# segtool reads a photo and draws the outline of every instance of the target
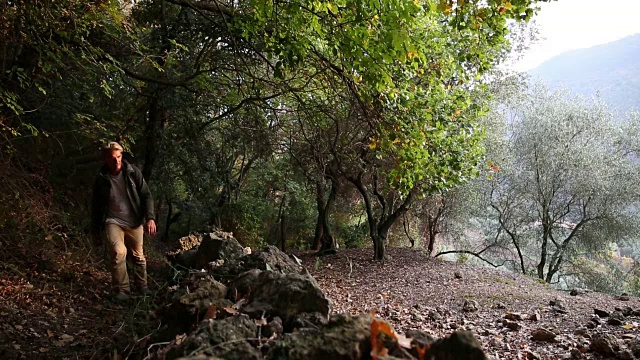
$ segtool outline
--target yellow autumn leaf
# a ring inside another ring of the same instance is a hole
[[[510,1],[506,1],[504,7],[505,9],[510,10],[513,8],[512,3],[511,5]]]

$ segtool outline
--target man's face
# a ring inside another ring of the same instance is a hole
[[[104,153],[104,163],[108,166],[109,170],[112,174],[117,174],[121,171],[122,167],[122,150],[112,150]]]

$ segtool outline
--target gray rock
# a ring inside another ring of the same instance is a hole
[[[294,316],[290,326],[295,329],[295,328],[318,327],[316,326],[327,324],[328,320],[327,315],[324,315],[317,312],[304,312]]]
[[[635,360],[635,358],[631,351],[627,349],[623,349],[618,352],[617,355],[618,358],[624,360]]]
[[[522,314],[518,313],[513,313],[509,312],[504,315],[504,318],[510,320],[519,321],[524,320],[524,316]]]
[[[625,317],[632,316],[634,316],[634,311],[631,307],[627,306],[625,306],[620,310]]]
[[[503,325],[508,328],[515,331],[519,331],[522,327],[519,323],[505,319],[503,321]]]
[[[284,335],[284,340],[276,343],[269,351],[265,357],[269,360],[316,360],[333,359],[356,360],[363,358],[369,358],[371,350],[370,328],[372,319],[369,315],[351,316],[337,315],[332,317],[326,325],[314,328],[305,328]]]
[[[525,359],[528,360],[541,360],[542,358],[536,353],[530,350],[527,350],[525,353]]]
[[[181,267],[189,269],[195,268],[195,257],[197,253],[197,248],[195,248],[184,251],[171,252],[167,253],[167,257],[171,264],[177,267]]]
[[[610,315],[610,313],[604,310],[599,309],[595,308],[594,309],[594,314],[601,318],[605,317],[609,317]]]
[[[560,298],[555,298],[548,303],[551,307],[552,311],[559,313],[565,314],[569,313],[567,308],[564,300]]]
[[[269,338],[281,336],[283,333],[283,326],[282,321],[279,317],[275,316],[266,326],[263,326],[262,331],[262,336]]]
[[[314,279],[309,274],[285,274],[268,271],[253,270],[242,274],[229,285],[228,296],[246,299],[245,304],[241,307],[241,311],[255,318],[260,318],[264,313],[267,318],[279,316],[283,321],[285,329],[291,328],[294,318],[298,315],[304,313],[317,313],[327,318],[330,308],[330,303]]]
[[[254,321],[245,315],[240,315],[218,320],[213,319],[202,321],[198,328],[193,332],[179,345],[171,349],[167,352],[166,359],[175,359],[179,357],[190,356],[196,356],[201,354],[212,355],[225,359],[242,359],[255,360],[262,359],[261,353],[252,346],[246,339],[254,339],[257,335],[257,326]]]
[[[589,337],[589,335],[587,331],[587,329],[583,328],[579,328],[574,331],[574,333],[575,335],[583,337]]]
[[[539,312],[537,311],[535,311],[535,312],[529,315],[528,320],[533,321],[539,321],[541,320],[541,316]]]
[[[501,302],[499,302],[495,303],[492,307],[492,308],[497,309],[506,309],[506,305],[505,304]]]
[[[255,269],[266,271],[272,271],[282,273],[299,273],[303,271],[303,267],[300,265],[288,255],[277,248],[273,246],[267,246],[262,251],[255,253],[243,256],[239,258],[228,261],[224,264],[211,270],[212,273],[215,277],[223,279],[232,279],[247,271]]]
[[[428,314],[429,318],[433,321],[439,321],[443,319],[442,315],[438,312],[434,310],[430,310]]]
[[[604,356],[613,356],[619,350],[619,346],[616,339],[614,335],[608,334],[598,333],[593,336],[591,342],[590,346],[590,350]]]
[[[486,360],[487,358],[478,340],[474,337],[472,333],[464,331],[460,331],[452,334],[449,337],[436,341],[431,347],[429,352],[434,360],[446,360],[450,359],[461,360]]]
[[[477,301],[473,300],[465,300],[462,310],[465,312],[474,312],[478,310],[478,305]]]
[[[583,357],[583,353],[579,350],[581,349],[574,348],[570,350],[570,353],[573,359],[582,359]]]
[[[169,261],[174,265],[179,265],[188,268],[194,268],[194,256],[197,251],[197,247],[201,244],[203,233],[193,233],[181,238],[177,242],[178,247],[175,250],[167,252],[166,255]]]
[[[424,331],[418,330],[408,330],[405,334],[406,337],[412,339],[412,344],[427,345],[429,345],[435,342],[435,338],[429,333]]]
[[[556,337],[556,333],[547,329],[543,328],[538,328],[532,332],[532,336],[531,338],[536,341],[549,342],[555,342]]]
[[[244,252],[243,248],[233,236],[229,233],[218,231],[219,232],[208,233],[203,236],[202,241],[194,258],[195,267],[201,269],[206,267],[208,263],[221,259],[227,261],[233,260],[244,256]]]
[[[181,288],[176,290],[171,296],[171,301],[158,311],[160,315],[168,326],[168,331],[167,335],[171,337],[186,331],[193,325],[198,323],[205,315],[211,305],[215,306],[220,310],[226,307],[230,307],[234,304],[225,298],[227,291],[226,286],[208,277],[202,278],[192,279]]]
[[[635,356],[640,358],[640,337],[636,336],[633,340],[629,341],[628,346],[633,354]]]
[[[625,318],[621,311],[614,311],[610,316],[607,322],[609,325],[619,326],[624,324],[625,320]]]

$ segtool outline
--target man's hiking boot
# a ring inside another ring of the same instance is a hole
[[[119,302],[126,302],[128,301],[130,297],[126,293],[120,292],[114,296],[114,299]]]
[[[148,287],[142,287],[144,288],[140,288],[139,291],[140,294],[146,297],[150,297],[153,293]]]

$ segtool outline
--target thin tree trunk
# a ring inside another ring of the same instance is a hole
[[[336,180],[331,180],[331,188],[329,196],[326,203],[324,207],[324,211],[322,215],[322,222],[323,234],[321,244],[321,251],[327,251],[334,250],[337,248],[335,239],[332,235],[329,216],[332,208],[334,206],[337,195],[338,185]]]
[[[320,250],[322,245],[322,240],[324,232],[323,219],[325,210],[324,189],[324,184],[320,181],[316,181],[316,201],[318,214],[316,224],[313,242],[312,247],[313,250]]]
[[[435,245],[435,237],[437,232],[435,228],[436,228],[437,225],[435,225],[433,220],[432,220],[431,216],[427,216],[427,220],[428,240],[428,244],[427,248],[428,254],[430,257],[433,252]]]
[[[537,266],[537,274],[538,278],[544,280],[545,278],[544,270],[547,262],[547,248],[548,242],[549,230],[546,217],[543,217],[542,221],[543,231],[541,250],[540,262]]]
[[[284,210],[284,206],[286,199],[286,194],[287,193],[283,194],[279,208],[277,220],[279,222],[280,228],[280,239],[281,250],[285,252],[284,236],[283,232]]]
[[[280,238],[281,250],[286,253],[286,215],[282,212],[280,219]]]

